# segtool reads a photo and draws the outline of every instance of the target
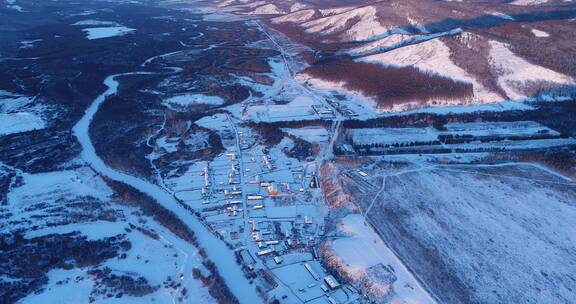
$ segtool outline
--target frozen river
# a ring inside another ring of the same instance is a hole
[[[97,97],[88,108],[83,116],[73,128],[74,133],[82,147],[81,158],[85,161],[97,172],[113,180],[127,184],[153,198],[165,208],[171,211],[193,230],[200,244],[206,251],[209,257],[217,266],[221,275],[232,292],[238,299],[242,303],[250,304],[263,302],[258,296],[253,285],[248,282],[240,267],[235,261],[235,254],[222,241],[217,238],[199,221],[197,217],[179,205],[175,198],[160,187],[147,181],[116,170],[108,166],[97,154],[89,134],[91,122],[101,106],[108,97],[116,94],[119,86],[118,78],[125,76],[132,76],[152,74],[147,72],[135,72],[133,73],[116,74],[107,77],[104,82],[107,87],[106,91]],[[190,243],[191,251],[196,250]],[[192,274],[184,274],[188,276]]]

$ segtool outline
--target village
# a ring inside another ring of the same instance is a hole
[[[210,162],[200,162],[175,183],[175,197],[195,211],[209,229],[235,251],[246,277],[254,281],[259,290],[271,301],[275,299],[283,303],[352,303],[360,297],[359,292],[351,286],[342,283],[324,268],[318,247],[325,232],[324,219],[327,213],[319,187],[318,162],[313,159],[300,160],[289,157],[283,152],[294,144],[286,137],[276,146],[268,147],[259,143],[254,133],[229,116],[218,114],[196,122],[200,125],[218,130],[226,151]]]

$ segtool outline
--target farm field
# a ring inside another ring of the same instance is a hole
[[[379,192],[372,205],[362,207],[368,220],[385,242],[443,303],[569,303],[574,296],[576,266],[574,262],[576,249],[575,228],[572,222],[576,215],[576,183],[559,176],[537,166],[528,164],[505,164],[492,166],[435,166],[386,172],[383,191]]]

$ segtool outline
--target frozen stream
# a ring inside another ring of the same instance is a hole
[[[255,291],[255,287],[249,283],[238,264],[236,264],[234,252],[227,247],[224,243],[213,235],[195,216],[179,205],[175,198],[160,187],[147,181],[116,170],[106,165],[102,159],[98,156],[89,135],[89,128],[94,116],[107,97],[117,93],[119,83],[116,79],[120,77],[134,75],[148,75],[154,73],[142,72],[116,74],[107,77],[104,82],[108,89],[94,100],[78,123],[74,126],[73,131],[82,147],[81,157],[97,172],[113,180],[125,183],[152,197],[165,208],[170,210],[193,230],[200,244],[206,251],[209,257],[217,266],[221,275],[232,292],[241,303],[251,304],[263,302]],[[197,250],[190,243],[190,251]],[[189,272],[186,276],[191,276]]]

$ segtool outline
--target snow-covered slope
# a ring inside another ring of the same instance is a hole
[[[290,6],[290,12],[294,12],[308,8],[309,6],[303,3],[297,2]]]
[[[253,14],[262,15],[269,15],[267,14],[273,15],[285,13],[275,5],[273,4],[267,4],[257,7],[253,12]]]
[[[490,64],[498,78],[498,83],[510,98],[517,99],[537,94],[540,89],[550,87],[573,83],[575,80],[570,77],[540,66],[531,63],[513,53],[505,43],[494,41],[490,41]]]
[[[311,3],[288,2],[292,7],[283,14],[269,18],[275,28],[281,31],[288,27],[287,34],[315,45],[322,49],[326,46],[331,52],[336,48],[336,54],[350,55],[360,60],[404,67],[413,66],[424,72],[441,75],[473,85],[474,97],[461,102],[483,103],[501,101],[508,98],[517,99],[537,94],[538,89],[568,84],[574,81],[568,75],[574,76],[551,58],[556,58],[552,52],[536,52],[529,50],[530,39],[537,39],[539,43],[556,39],[555,25],[538,23],[539,27],[530,29],[523,19],[532,12],[530,7],[545,4],[547,7],[562,4],[566,1],[530,0],[516,0],[508,3],[488,4],[471,1],[441,1],[426,3],[419,1],[407,0],[403,1],[365,1],[353,4]],[[489,45],[488,41],[500,36],[502,41],[514,37],[512,46]],[[564,62],[570,57],[566,53],[570,46],[560,47],[558,53]],[[284,2],[272,0],[260,0],[270,4],[279,5]],[[530,79],[525,78],[530,73],[539,73]],[[520,50],[517,54],[509,53],[510,49]],[[453,103],[445,101],[435,101],[436,104]],[[511,63],[503,61],[505,57],[510,57]],[[547,20],[556,14],[552,14],[542,20]],[[535,13],[534,19],[543,17]],[[236,0],[235,6],[242,2]],[[560,29],[561,34],[567,30]],[[561,13],[558,18],[563,18]]]
[[[305,9],[297,11],[272,19],[273,24],[274,23],[299,23],[301,22],[310,20],[316,13],[316,11],[312,9]]]
[[[331,38],[336,37],[341,41],[367,41],[392,33],[399,33],[403,32],[394,24],[384,22],[385,18],[380,17],[381,10],[375,6],[369,5],[357,7],[353,6],[339,7],[328,9],[317,9],[307,6],[301,6],[302,9],[294,11],[294,10],[287,14],[275,18],[271,21],[276,24],[281,24],[285,23],[297,25],[306,33],[310,35],[330,36]],[[411,23],[406,19],[406,25]]]
[[[372,54],[384,52],[397,48],[412,44],[418,43],[429,40],[436,39],[440,37],[454,35],[460,35],[463,31],[459,28],[455,28],[455,29],[448,31],[429,34],[423,34],[411,35],[404,31],[400,30],[394,30],[395,33],[390,34],[376,40],[350,50],[348,53],[353,56],[366,56]]]
[[[376,62],[384,65],[395,66],[412,66],[417,68],[424,72],[436,74],[451,78],[458,81],[473,83],[474,96],[471,102],[485,103],[499,101],[503,99],[501,96],[487,89],[477,80],[466,71],[455,64],[450,57],[450,50],[443,42],[438,39],[434,39],[423,42],[395,49],[391,51],[365,57],[362,60],[370,62]]]
[[[392,29],[392,27],[381,24],[377,15],[377,9],[371,5],[366,7],[353,8],[340,13],[305,22],[301,26],[305,28],[305,32],[323,35],[340,34],[342,38],[354,41],[361,41],[366,40],[378,35],[382,35]]]

